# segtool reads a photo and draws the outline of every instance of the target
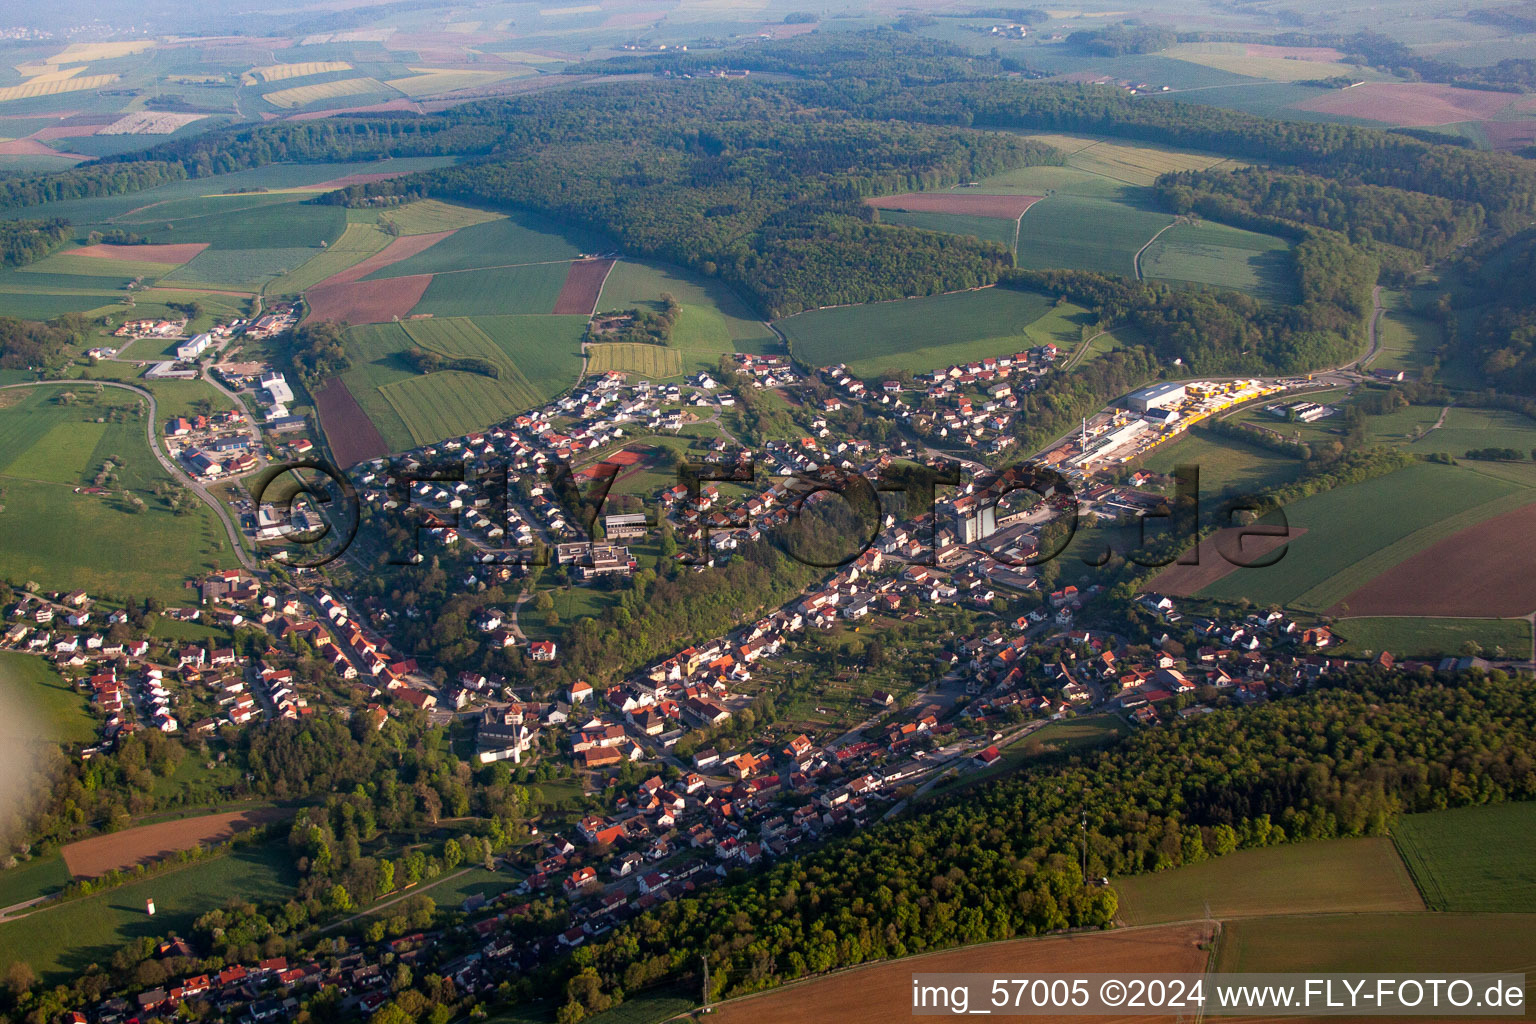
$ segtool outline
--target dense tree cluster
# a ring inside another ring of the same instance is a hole
[[[0,266],[20,266],[36,261],[63,246],[71,237],[68,220],[54,218],[43,220],[0,220]]]
[[[180,165],[149,158],[137,153],[132,162],[111,164],[91,164],[65,171],[0,179],[0,207],[22,207],[63,200],[129,193],[186,178],[187,174]]]
[[[1067,43],[1096,55],[1116,57],[1131,54],[1153,53],[1174,45],[1177,41],[1176,33],[1167,28],[1126,22],[1095,29],[1074,31],[1067,38]]]
[[[1087,820],[1088,876],[1116,876],[1178,867],[1243,848],[1334,837],[1382,834],[1399,813],[1536,797],[1536,709],[1529,679],[1392,674],[1360,669],[1323,692],[1253,708],[1225,710],[1136,734],[1101,755],[1024,772],[850,837],[698,898],[671,901],[572,957],[567,977],[589,974],[609,997],[695,972],[701,955],[709,958],[714,995],[740,994],[868,960],[1083,925],[1107,925],[1117,907],[1112,889],[1087,886],[1079,871],[1081,823]]]
[[[449,370],[472,373],[496,379],[500,377],[500,369],[489,360],[473,357],[449,356],[417,346],[413,346],[405,352],[405,358],[418,372],[423,374]]]
[[[343,326],[330,321],[315,321],[301,324],[292,334],[291,358],[294,368],[301,380],[309,387],[349,369],[351,364],[343,340]]]

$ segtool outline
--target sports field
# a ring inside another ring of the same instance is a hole
[[[1476,643],[1487,656],[1530,659],[1532,651],[1532,625],[1524,619],[1473,618],[1440,618],[1424,616],[1401,615],[1397,616],[1363,616],[1338,619],[1333,626],[1336,636],[1345,638],[1346,643],[1337,650],[1341,653],[1359,655],[1387,651],[1397,658],[1430,657],[1461,654],[1468,641]]]
[[[1430,909],[1443,911],[1528,912],[1536,905],[1536,859],[1529,855],[1536,838],[1536,802],[1483,805],[1403,816],[1393,828],[1394,839]]]
[[[1120,896],[1120,916],[1127,925],[1139,925],[1201,918],[1208,915],[1218,918],[1330,912],[1422,911],[1424,904],[1391,840],[1382,836],[1301,843],[1241,851],[1182,868],[1112,880]]]
[[[212,512],[199,501],[190,513],[176,517],[150,489],[168,479],[147,448],[146,423],[138,414],[140,399],[112,388],[93,396],[90,383],[0,391],[0,485],[9,541],[0,546],[0,577],[19,580],[33,579],[50,588],[155,596],[168,602],[182,597],[185,578],[228,565],[228,537]],[[75,493],[78,487],[90,484],[110,458],[115,463],[115,481],[106,494]],[[51,399],[66,390],[87,397],[73,405],[60,405]],[[111,409],[124,409],[118,422],[88,422],[111,414]],[[146,503],[143,512],[134,512],[125,490]],[[181,414],[161,406],[162,415]]]
[[[1295,300],[1297,289],[1287,243],[1280,238],[1207,221],[1198,225],[1177,224],[1158,236],[1141,256],[1140,269],[1144,278],[1198,284],[1244,291],[1267,301],[1288,302]]]
[[[161,936],[173,932],[190,935],[195,918],[235,898],[259,903],[286,897],[297,879],[285,843],[238,849],[227,856],[195,864],[146,880],[0,922],[0,962],[27,961],[46,983],[63,982],[92,963],[107,963],[115,951],[139,936]],[[152,897],[157,907],[154,918],[145,914],[145,901]]]
[[[1418,463],[1390,474],[1309,497],[1283,509],[1288,522],[1308,531],[1290,542],[1286,555],[1271,567],[1239,569],[1201,591],[1201,596],[1229,600],[1245,597],[1260,605],[1275,603],[1318,612],[1330,607],[1361,585],[1424,548],[1478,522],[1521,505],[1530,499],[1524,488],[1498,477],[1458,466]],[[1342,607],[1334,614],[1348,614]]]
[[[635,374],[652,380],[681,375],[682,371],[681,355],[674,349],[664,346],[641,343],[603,343],[588,346],[588,371],[595,374],[612,371]]]
[[[938,296],[812,311],[778,321],[776,325],[788,338],[796,357],[815,367],[844,362],[858,376],[871,377],[902,371],[919,373],[988,356],[1012,354],[1054,338],[1033,339],[1027,329],[1053,311],[1053,300],[1040,293],[998,287]]]

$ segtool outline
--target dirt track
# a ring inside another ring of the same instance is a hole
[[[147,825],[98,836],[67,845],[62,850],[66,865],[74,877],[95,877],[115,868],[129,867],[137,863],[156,859],[206,843],[222,841],[234,834],[286,816],[289,812],[272,808],[229,812]]]

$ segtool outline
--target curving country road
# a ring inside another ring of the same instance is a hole
[[[149,448],[161,465],[172,478],[198,495],[218,516],[223,524],[234,552],[243,567],[254,573],[259,571],[257,563],[244,549],[237,526],[231,518],[226,507],[200,483],[185,473],[159,446],[156,434],[156,425],[159,421],[157,403],[154,395],[147,390],[125,383],[105,380],[95,381],[62,380],[27,382],[3,386],[0,390],[33,387],[65,387],[98,384],[128,391],[148,400],[149,412],[146,424],[146,435]]]

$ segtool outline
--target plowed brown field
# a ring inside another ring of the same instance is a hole
[[[553,308],[554,314],[574,314],[589,315],[594,312],[602,286],[615,261],[610,259],[576,261],[572,264]]]
[[[66,845],[62,851],[66,865],[74,877],[95,877],[115,868],[123,868],[212,842],[222,841],[237,833],[284,817],[290,813],[274,807],[254,810],[230,812],[152,824],[94,837]]]

